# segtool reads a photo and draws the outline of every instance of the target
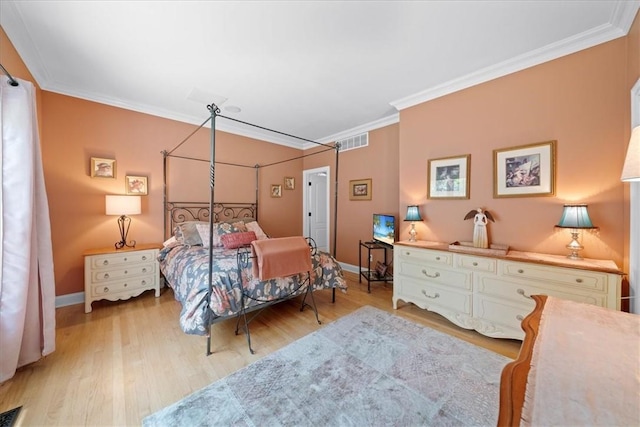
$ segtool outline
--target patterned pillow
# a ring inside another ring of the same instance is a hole
[[[223,245],[220,239],[222,235],[241,232],[242,230],[239,229],[232,224],[228,223],[214,223],[213,226],[212,247],[222,247]],[[209,246],[209,233],[210,227],[208,223],[203,224],[196,224],[197,230],[200,236],[203,247],[208,248]]]
[[[246,245],[250,244],[252,241],[257,240],[256,234],[252,231],[247,232],[241,232],[222,235],[220,239],[225,249],[234,249]]]
[[[246,225],[247,230],[252,231],[256,234],[257,240],[261,240],[268,239],[268,237],[264,232],[256,221],[250,221],[252,222],[247,222]]]
[[[197,221],[187,221],[177,225],[174,233],[177,241],[182,244],[189,246],[198,245],[202,245],[203,242],[197,229],[198,224],[208,224],[207,222]]]

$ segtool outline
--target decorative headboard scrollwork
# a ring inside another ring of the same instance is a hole
[[[167,202],[165,216],[165,239],[172,235],[174,229],[177,224],[187,221],[199,221],[210,222],[209,202]],[[213,222],[220,222],[235,219],[252,218],[257,220],[257,214],[258,212],[256,203],[214,203],[213,208]]]

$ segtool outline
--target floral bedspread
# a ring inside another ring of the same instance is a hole
[[[201,246],[171,245],[161,250],[158,257],[160,268],[169,286],[173,289],[175,297],[182,305],[179,324],[185,333],[199,335],[207,335],[209,322],[219,317],[227,317],[235,315],[241,311],[242,297],[241,282],[250,298],[245,298],[245,306],[249,307],[286,297],[292,293],[301,294],[306,291],[306,285],[301,286],[307,277],[307,273],[262,281],[253,278],[251,260],[249,256],[248,265],[241,270],[242,282],[239,278],[236,249],[213,248],[212,293],[208,310],[207,305],[209,257],[209,249]],[[330,254],[318,251],[312,258],[311,286],[313,290],[332,288],[347,289],[346,281],[343,276],[341,267]]]

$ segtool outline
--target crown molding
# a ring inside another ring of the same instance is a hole
[[[455,92],[547,62],[615,39],[626,35],[630,28],[640,7],[640,1],[619,1],[612,15],[610,23],[596,27],[590,30],[499,63],[479,70],[457,79],[456,79],[389,103],[399,111]]]

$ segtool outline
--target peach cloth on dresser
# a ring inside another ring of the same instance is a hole
[[[253,276],[257,277],[261,280],[265,280],[277,277],[283,277],[304,272],[308,272],[312,269],[310,248],[304,237],[298,236],[294,237],[275,238],[264,240],[254,240],[251,244],[256,258],[253,263]]]
[[[533,352],[530,371],[528,376],[521,425],[605,425],[609,426],[636,425],[640,422],[640,316],[586,304],[548,297],[541,317],[540,328]]]

